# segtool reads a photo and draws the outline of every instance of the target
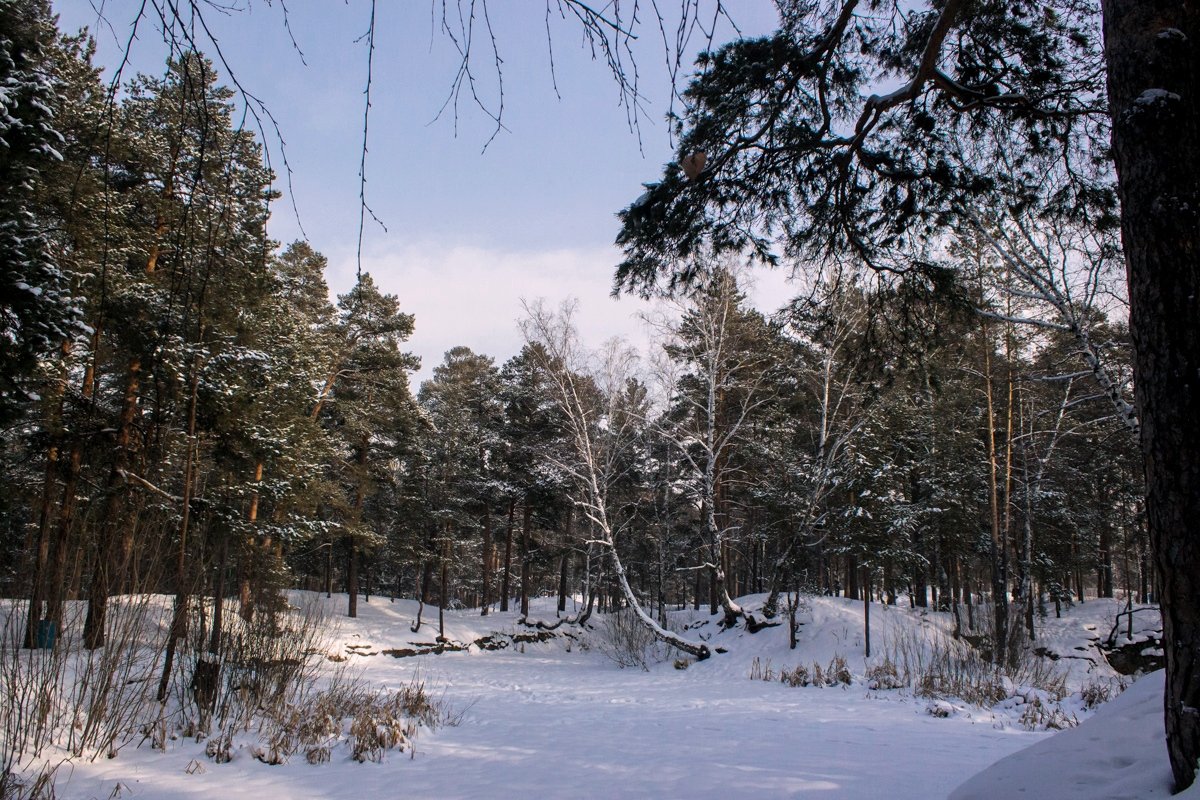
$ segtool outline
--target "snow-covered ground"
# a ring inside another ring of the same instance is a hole
[[[943,615],[872,605],[872,661],[864,659],[861,603],[819,596],[808,600],[797,650],[788,650],[786,629],[720,632],[706,613],[681,612],[674,624],[726,651],[678,670],[671,660],[622,670],[606,655],[599,635],[518,644],[495,652],[478,649],[395,658],[383,651],[429,647],[437,633],[437,609],[426,608],[426,627],[411,633],[416,604],[377,598],[361,604],[357,621],[334,616],[327,651],[347,660],[328,669],[346,668],[370,685],[398,689],[420,678],[460,719],[457,725],[421,730],[412,751],[389,753],[381,764],[353,762],[346,750],[335,750],[329,763],[311,766],[297,755],[288,764],[269,766],[252,757],[253,740],[238,741],[232,762],[217,765],[190,739],[174,739],[165,753],[134,742],[113,759],[63,766],[57,788],[59,798],[290,798],[715,797],[939,798],[993,763],[956,797],[1152,797],[1142,787],[1165,785],[1166,753],[1152,726],[1162,715],[1152,678],[1111,705],[1119,724],[1087,725],[1056,736],[1020,723],[1037,692],[1013,685],[1011,698],[987,710],[950,698],[934,701],[906,690],[869,690],[865,675],[884,655],[944,636],[950,621]],[[1060,620],[1048,620],[1039,644],[1059,654],[1071,690],[1113,680],[1113,673],[1094,650],[1094,638],[1107,636],[1119,604],[1100,600],[1073,608]],[[750,680],[750,674],[830,662],[843,656],[855,680],[848,686],[793,688],[777,681]],[[465,644],[494,632],[527,632],[511,613],[481,617],[475,612],[446,612],[446,638]],[[1140,724],[1136,747],[1101,741],[1112,726],[1121,737]],[[1072,721],[1089,716],[1077,694],[1059,706]],[[1115,775],[1126,780],[1134,794],[1098,794]],[[552,605],[538,600],[532,616],[553,619]],[[327,602],[334,613],[344,611],[345,597],[336,595]],[[1029,745],[1052,746],[1064,746],[1045,757]],[[1086,793],[1062,794],[1060,789],[1091,787]],[[1029,779],[1020,792],[1015,776]]]
[[[1078,727],[1065,731],[1005,758],[970,779],[951,794],[952,800],[988,800],[1011,797],[1052,797],[1056,800],[1147,800],[1171,797],[1172,776],[1165,752],[1162,718],[1163,672],[1159,671],[1145,677]],[[1174,797],[1200,799],[1200,783]]]

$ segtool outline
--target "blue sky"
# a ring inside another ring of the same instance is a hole
[[[603,60],[592,60],[576,21],[550,15],[555,70],[551,73],[544,3],[491,0],[491,18],[503,64],[505,127],[485,149],[495,124],[464,95],[455,120],[452,108],[442,112],[459,60],[451,40],[439,30],[440,2],[378,1],[366,198],[388,230],[368,223],[362,265],[416,317],[416,331],[408,347],[423,358],[422,380],[452,345],[464,344],[502,361],[519,349],[520,298],[544,297],[555,303],[569,295],[579,298],[581,331],[594,344],[611,335],[643,336],[634,315],[646,305],[632,298],[608,299],[617,254],[611,244],[618,230],[615,213],[641,194],[640,183],[655,179],[673,155],[665,121],[670,89],[658,25],[642,24],[635,46],[644,107],[640,135],[631,131],[618,89]],[[230,14],[205,5],[205,18],[241,84],[264,101],[277,118],[286,144],[300,221],[312,245],[331,259],[330,288],[344,292],[353,280],[359,215],[358,182],[367,51],[360,37],[367,31],[370,7],[366,1],[290,0],[289,24],[305,60],[292,48],[279,3],[236,1]],[[101,65],[115,65],[138,4],[93,0],[54,0],[64,31],[87,25],[97,35]],[[160,31],[147,19],[134,45],[131,69],[158,73],[166,54]],[[745,0],[735,6],[735,20],[745,34],[762,34],[774,28],[775,12],[767,0]],[[489,42],[477,28],[479,95],[494,109],[499,98]],[[276,204],[270,234],[285,243],[302,235],[287,197]],[[788,299],[781,275],[762,276],[755,298],[768,310]],[[268,135],[281,190],[286,191],[278,142]],[[722,42],[736,35],[726,24],[718,30]]]

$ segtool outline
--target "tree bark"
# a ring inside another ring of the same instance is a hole
[[[985,433],[989,464],[989,496],[991,535],[989,546],[989,554],[991,566],[993,609],[993,661],[997,664],[1006,663],[1008,636],[1008,592],[1006,568],[1006,543],[1003,537],[999,492],[998,457],[996,445],[994,391],[992,372],[991,342],[986,324],[981,324],[981,336],[985,365],[986,429]]]
[[[1195,527],[1200,516],[1200,325],[1200,232],[1196,214],[1200,200],[1200,5],[1182,0],[1103,0],[1108,87],[1129,290],[1136,393],[1147,493],[1146,505],[1153,555],[1158,568],[1166,661],[1165,720],[1169,755],[1178,791],[1192,785],[1200,753],[1200,538]]]
[[[563,551],[561,559],[558,604],[557,610],[560,614],[566,611],[566,604],[571,553],[571,544],[573,536],[573,518],[574,510],[572,506],[567,507],[563,538]]]
[[[862,569],[862,582],[863,590],[862,594],[864,615],[864,632],[865,658],[871,658],[870,619],[871,586],[869,570],[865,565]]]
[[[104,646],[108,600],[115,588],[119,590],[128,559],[123,547],[126,537],[119,534],[120,517],[126,486],[126,478],[133,435],[133,424],[137,414],[140,379],[142,365],[140,358],[135,357],[128,363],[122,408],[114,448],[114,458],[107,485],[108,496],[105,505],[91,583],[89,587],[89,600],[84,629],[84,645],[88,650]]]
[[[483,547],[481,585],[481,616],[487,616],[489,612],[490,598],[491,571],[494,552],[491,519],[491,510],[490,505],[485,505],[483,516]]]
[[[353,536],[349,536],[347,540],[349,550],[347,569],[348,617],[357,618],[357,612],[359,588],[359,549]]]
[[[511,562],[513,539],[515,500],[510,499],[508,510],[504,557],[504,567],[502,579],[500,611],[505,612],[509,611],[509,600],[511,593]]]
[[[176,555],[176,593],[175,604],[165,652],[163,669],[157,692],[157,700],[161,703],[166,701],[175,653],[179,642],[187,635],[190,589],[187,579],[187,554],[194,467],[196,452],[196,439],[198,392],[200,366],[198,357],[193,360],[188,420],[188,439],[184,470],[178,549]]]
[[[530,566],[530,542],[531,506],[527,498],[523,508],[523,513],[520,555],[521,559],[520,612],[522,617],[527,617],[529,613]]]
[[[448,577],[451,535],[451,525],[446,523],[446,537],[443,543],[440,562],[440,584],[439,615],[439,641],[446,641],[445,632],[445,621],[444,612],[449,598],[448,585]]]

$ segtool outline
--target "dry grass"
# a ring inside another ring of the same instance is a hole
[[[811,670],[802,664],[790,669],[782,668],[776,672],[769,658],[762,662],[757,656],[753,659],[749,675],[750,679],[771,682],[777,680],[789,686],[796,687],[812,686],[827,687],[851,684],[853,680],[845,658],[836,654],[824,668],[820,663],[814,661]]]

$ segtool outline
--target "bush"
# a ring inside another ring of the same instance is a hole
[[[646,627],[632,609],[623,609],[603,615],[600,633],[595,640],[595,648],[622,668],[636,666],[648,671],[650,664],[661,663],[680,655],[676,648],[659,641],[651,630]]]
[[[255,758],[270,764],[286,764],[294,753],[303,751],[305,760],[311,764],[328,763],[337,747],[345,747],[354,761],[380,763],[389,751],[411,750],[419,727],[434,728],[458,723],[463,715],[451,712],[444,701],[431,696],[424,681],[417,676],[408,685],[392,691],[371,689],[340,674],[332,679],[328,688],[288,703],[263,722],[259,732],[261,742],[250,750]]]
[[[749,677],[753,680],[773,681],[777,679],[786,685],[793,687],[850,685],[853,681],[846,662],[842,656],[836,654],[829,664],[824,667],[814,661],[811,671],[801,664],[791,669],[781,668],[777,674],[769,659],[762,661],[756,656],[752,662]]]
[[[792,687],[798,687],[809,686],[811,683],[811,677],[808,669],[801,665],[797,665],[794,669],[790,670],[784,669],[780,670],[780,681],[785,684]]]
[[[1060,699],[1066,695],[1066,675],[1060,668],[1025,649],[1019,649],[1014,663],[1000,666],[990,663],[975,648],[936,631],[907,629],[892,634],[885,659],[894,665],[897,681],[903,686],[911,686],[915,694],[935,699],[955,697],[967,703],[983,707],[990,707],[1012,696],[1016,686],[1027,686],[1043,691],[1049,696]]]
[[[1117,681],[1093,679],[1089,681],[1081,688],[1080,693],[1084,709],[1091,710],[1107,702],[1127,688],[1124,680]]]
[[[882,662],[870,666],[866,672],[865,678],[869,688],[877,690],[888,690],[901,688],[907,685],[900,677],[896,665],[889,656],[885,656]]]

